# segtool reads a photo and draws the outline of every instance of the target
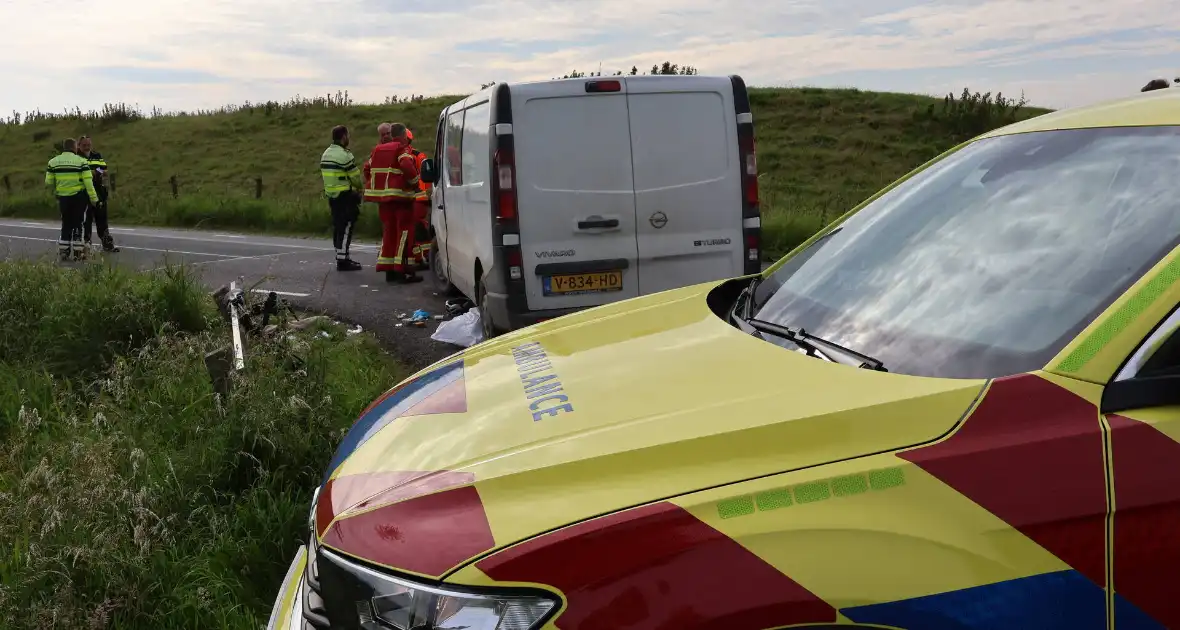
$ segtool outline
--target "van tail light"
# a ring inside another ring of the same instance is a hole
[[[750,205],[755,206],[759,205],[759,190],[757,176],[748,176],[745,185],[745,192],[746,202]]]
[[[508,265],[510,279],[515,280],[519,280],[523,278],[523,258],[521,250],[517,247],[507,248],[506,257],[506,261]]]
[[[761,260],[762,252],[760,195],[758,181],[758,170],[755,141],[755,126],[749,100],[749,95],[744,81],[739,75],[730,75],[734,98],[734,109],[739,152],[738,161],[741,179],[741,198],[744,269],[747,276],[761,273]]]
[[[517,199],[515,187],[515,171],[514,154],[512,150],[502,148],[495,153],[494,160],[494,168],[496,175],[496,188],[495,192],[496,202],[496,220],[502,224],[515,222],[517,218]]]
[[[587,93],[598,93],[621,92],[621,82],[617,80],[599,80],[597,81],[590,81],[586,83],[585,89]]]
[[[742,162],[746,168],[743,174],[743,186],[745,201],[749,206],[759,206],[758,174],[755,143],[752,127],[747,130],[739,129],[739,148],[742,155]]]

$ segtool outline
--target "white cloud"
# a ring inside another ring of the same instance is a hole
[[[731,0],[720,5],[714,0],[461,0],[451,3],[369,0],[205,0],[198,4],[169,0],[108,0],[82,3],[9,0],[0,9],[0,80],[5,81],[0,108],[20,110],[125,101],[176,109],[348,89],[355,98],[378,101],[389,94],[469,93],[485,81],[544,79],[576,69],[624,70],[669,60],[719,74],[739,73],[756,86],[848,80],[855,85],[865,73],[887,73],[896,90],[941,93],[951,84],[987,90],[1021,86],[1034,102],[1055,106],[1081,104],[1132,91],[1167,68],[1160,59],[1180,52],[1180,29],[1169,24],[1175,0],[993,0],[926,2],[915,0]],[[126,66],[176,70],[182,83],[147,82],[137,74],[118,79]],[[63,24],[87,24],[73,36],[49,37]],[[930,78],[931,73],[954,73],[954,81]],[[213,82],[198,82],[201,75],[213,75]]]

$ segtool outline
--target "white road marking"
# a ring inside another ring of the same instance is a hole
[[[151,248],[138,247],[122,245],[119,248],[127,250],[148,251],[179,254],[186,255],[192,255],[214,257],[229,259],[238,258],[230,255],[213,253]],[[53,243],[57,244],[57,239],[48,239],[0,234],[0,239],[15,239],[44,242]]]
[[[274,293],[278,295],[296,297],[308,297],[311,295],[307,293],[289,292],[276,290],[258,289],[253,289],[252,293],[265,294]]]
[[[250,256],[235,256],[214,260],[190,262],[184,264],[190,267],[210,265],[219,263],[232,262],[246,260],[254,260],[266,258],[275,258],[292,255],[299,252],[280,252],[276,253],[263,254]],[[156,270],[166,268],[167,264],[151,269]],[[1,234],[0,238],[5,238]]]
[[[258,247],[270,247],[325,251],[334,251],[334,247],[330,243],[325,246],[317,246],[272,242],[263,242],[240,240],[234,242],[246,245]],[[222,242],[219,238],[198,237],[142,232],[137,236],[173,240],[182,240],[200,242]],[[29,227],[55,231],[60,231],[60,227],[47,224],[41,224],[25,222],[19,223],[0,221],[0,227],[6,226],[19,227]],[[373,246],[358,244],[353,244],[351,248],[362,251],[376,251],[378,246]],[[130,228],[112,228],[112,231],[128,231]],[[243,239],[248,237],[242,236]]]
[[[246,238],[244,235],[226,234],[219,233],[213,235],[218,237],[238,239]]]

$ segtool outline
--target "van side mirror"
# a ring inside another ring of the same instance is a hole
[[[428,158],[422,162],[420,176],[421,180],[429,184],[436,184],[438,180],[437,166],[434,159]]]

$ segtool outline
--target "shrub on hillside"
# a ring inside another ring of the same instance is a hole
[[[947,94],[940,104],[930,104],[925,112],[918,114],[922,119],[939,127],[957,142],[965,141],[998,128],[1021,120],[1028,102],[1023,94],[1018,100],[1005,97],[1002,93],[986,93],[972,92],[969,88],[965,88],[957,99],[953,94]]]
[[[685,65],[679,65],[666,61],[661,64],[654,64],[649,71],[643,74],[656,75],[698,75],[699,71],[696,67]],[[574,70],[560,77],[554,77],[554,79],[565,79],[603,76],[601,69],[595,72],[585,72]],[[633,66],[627,74],[631,76],[635,76],[639,74],[638,66]],[[619,70],[609,76],[623,76],[624,72]],[[492,84],[484,84],[480,89],[484,89]]]
[[[214,394],[203,364],[204,353],[225,343],[229,333],[192,277],[180,270],[141,275],[113,269],[67,269],[48,264],[0,263],[0,286],[20,285],[0,296],[6,326],[23,333],[6,335],[0,354],[0,550],[0,628],[241,628],[261,628],[295,547],[304,538],[309,497],[344,430],[371,400],[405,374],[364,335],[350,337],[334,328],[324,340],[314,330],[272,343],[253,342],[235,388],[224,398]],[[106,353],[60,354],[84,334],[97,335]],[[157,335],[122,342],[118,330],[157,331]],[[180,314],[195,309],[203,321],[197,325]],[[114,317],[112,331],[101,330]]]

